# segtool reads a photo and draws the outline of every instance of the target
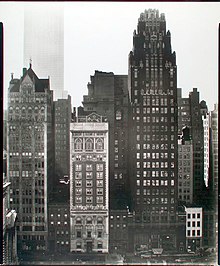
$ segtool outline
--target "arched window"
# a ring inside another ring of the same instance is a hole
[[[81,151],[83,147],[82,142],[81,138],[80,140],[78,137],[75,141],[74,149],[78,151]]]
[[[82,222],[81,217],[77,217],[76,220],[76,224],[82,224]]]
[[[104,149],[104,145],[103,140],[104,139],[98,138],[96,142],[96,150],[103,150]]]
[[[92,151],[93,149],[93,140],[91,139],[87,139],[86,142],[86,151]]]
[[[97,224],[103,224],[103,218],[102,217],[98,217],[97,220]]]
[[[26,109],[23,105],[21,112],[21,114],[23,118],[26,117]]]
[[[89,216],[86,220],[87,225],[88,224],[92,224],[92,218],[90,217]]]

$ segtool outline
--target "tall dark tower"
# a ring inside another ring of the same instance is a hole
[[[135,213],[136,228],[138,224],[146,225],[145,235],[137,229],[134,238],[134,244],[147,244],[149,248],[175,248],[176,239],[175,232],[169,231],[170,223],[175,224],[176,220],[177,190],[177,97],[177,75],[176,56],[171,47],[171,36],[169,31],[166,31],[166,26],[165,15],[154,9],[149,9],[140,15],[138,22],[137,31],[134,31],[133,40],[133,51],[130,52],[129,59],[129,92],[132,109],[132,122],[131,124],[133,140],[133,149],[131,162],[133,162],[131,178],[133,193],[133,209]],[[169,246],[165,241],[169,239]]]

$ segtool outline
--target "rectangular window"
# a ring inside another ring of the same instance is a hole
[[[99,171],[103,171],[103,164],[97,164],[96,166],[96,170]]]
[[[78,171],[82,171],[82,165],[80,164],[75,164],[75,170]]]
[[[92,171],[92,164],[86,164],[86,171]]]

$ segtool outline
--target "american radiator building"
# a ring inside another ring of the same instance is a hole
[[[93,113],[85,117],[78,117],[76,122],[71,124],[70,145],[71,149],[70,154],[70,232],[71,235],[70,240],[70,251],[74,252],[93,253],[91,252],[107,253],[109,249],[108,245],[109,239],[109,202],[108,151],[108,124],[104,118],[94,113]]]
[[[149,9],[140,15],[137,28],[134,32],[133,39],[133,49],[130,53],[129,58],[129,73],[128,82],[132,113],[131,133],[133,145],[131,176],[133,200],[133,209],[135,213],[135,224],[133,240],[134,246],[145,245],[147,249],[160,248],[167,250],[177,249],[178,242],[176,233],[177,217],[177,144],[178,135],[177,132],[177,77],[176,54],[172,52],[171,43],[171,36],[170,32],[166,30],[166,22],[164,14],[159,14],[158,10]]]

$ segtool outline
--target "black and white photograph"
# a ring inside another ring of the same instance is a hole
[[[3,193],[2,197],[3,209],[1,265],[218,265],[218,79],[220,2],[112,2],[108,1],[32,2],[0,1],[0,36],[3,55],[3,130]]]

